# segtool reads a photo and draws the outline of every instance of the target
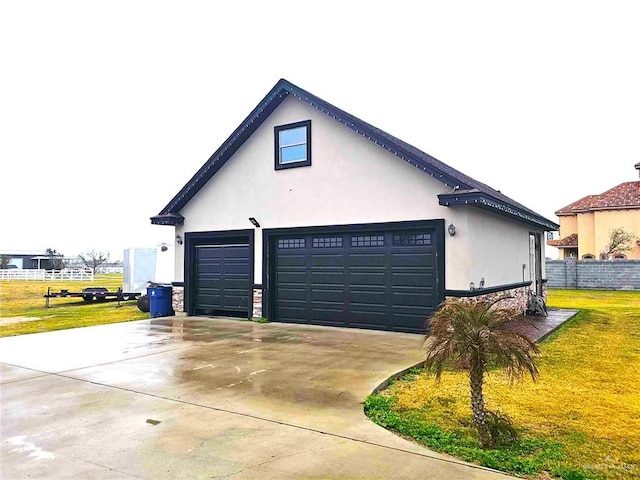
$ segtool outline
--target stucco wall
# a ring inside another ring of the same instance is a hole
[[[512,222],[504,217],[496,215],[489,215],[478,209],[469,209],[465,224],[447,244],[451,255],[463,255],[468,263],[468,278],[477,288],[481,279],[485,278],[485,287],[521,282],[523,273],[522,264],[526,265],[525,280],[532,280],[529,270],[529,235],[532,230],[528,225]],[[544,258],[544,241],[542,247],[542,258]],[[458,245],[457,240],[465,240]],[[464,289],[469,287],[468,281]]]
[[[578,234],[578,254],[580,258],[586,254],[592,254],[596,256],[599,252],[595,251],[596,247],[594,239],[594,212],[586,212],[577,214]]]
[[[487,286],[522,281],[518,265],[526,262],[528,251],[528,228],[471,207],[448,208],[438,205],[437,194],[447,191],[448,187],[426,174],[416,174],[416,168],[347,128],[318,110],[297,99],[288,98],[280,106],[222,168],[181,211],[185,219],[184,225],[175,228],[184,237],[184,232],[244,229],[252,227],[247,218],[255,217],[263,228],[275,228],[432,219],[445,219],[445,225],[453,223],[459,228],[454,238],[446,234],[445,247],[446,276],[445,283],[447,289],[467,289],[470,281],[478,282],[484,274]],[[312,166],[274,171],[273,126],[312,119]],[[262,283],[262,236],[259,228],[256,234],[254,283]],[[176,280],[183,280],[183,245],[176,249]],[[509,226],[516,228],[511,232]]]
[[[615,228],[621,227],[626,231],[635,235],[640,239],[640,209],[623,209],[619,210],[607,210],[579,213],[573,216],[560,216],[560,234],[562,238],[574,233],[578,233],[578,259],[587,254],[591,254],[598,258],[600,254],[605,248],[609,241],[610,231]],[[634,249],[626,254],[628,259],[640,259],[640,246],[634,244]],[[559,259],[564,259],[562,252]]]
[[[597,257],[605,248],[609,241],[611,230],[621,227],[626,231],[635,234],[640,240],[640,208],[633,210],[621,210],[599,211],[595,212],[594,226],[595,234],[595,247],[598,251],[594,252]],[[636,244],[631,252],[625,254],[628,259],[640,259],[640,247]]]
[[[560,230],[559,235],[560,233],[560,238],[565,238],[570,235],[578,232],[577,215],[568,215],[566,216],[560,216],[559,218]]]

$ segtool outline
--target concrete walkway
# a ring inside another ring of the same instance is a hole
[[[24,478],[159,479],[237,478],[248,479],[355,478],[497,479],[509,477],[429,451],[373,424],[363,414],[361,402],[383,379],[424,359],[419,335],[281,324],[258,324],[233,320],[192,318],[188,317],[141,321],[0,339],[0,392],[2,413],[0,419],[0,477],[4,479]]]

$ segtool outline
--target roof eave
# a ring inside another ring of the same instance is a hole
[[[151,223],[155,225],[170,225],[168,226],[182,225],[184,222],[184,218],[181,214],[177,213],[169,213],[165,214],[161,214],[151,217]]]
[[[576,215],[580,213],[587,213],[595,211],[623,210],[631,210],[640,209],[640,205],[623,205],[619,206],[610,206],[592,207],[581,209],[577,209],[569,211],[559,211],[554,213],[558,216],[569,216]]]
[[[281,79],[200,169],[156,217],[152,217],[152,224],[170,224],[158,222],[167,214],[178,214],[206,183],[231,157],[280,104],[287,96],[291,95],[305,102],[331,117],[365,138],[448,186],[458,190],[468,190],[472,188],[466,179],[442,169],[438,166],[439,162],[423,152],[418,155],[410,150],[411,146],[381,131],[363,121],[283,79]],[[512,204],[505,200],[497,199],[481,189],[483,195],[480,207],[501,213],[511,218],[515,218],[535,226],[549,230],[557,230],[560,226],[521,206]],[[437,164],[431,164],[430,159]]]
[[[496,199],[483,192],[466,193],[462,194],[454,192],[437,195],[441,206],[456,206],[461,205],[472,206],[493,212],[514,220],[549,231],[555,231],[561,227],[557,224],[539,215],[535,215]]]

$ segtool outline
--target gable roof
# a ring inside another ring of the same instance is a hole
[[[179,212],[207,182],[233,155],[279,105],[289,96],[296,98],[317,109],[398,157],[416,167],[416,171],[428,174],[451,188],[451,192],[438,195],[440,205],[448,206],[457,205],[473,205],[540,228],[558,230],[558,225],[488,186],[447,165],[413,146],[371,125],[285,80],[281,79],[209,159],[166,206],[162,210],[159,214],[151,218],[152,224],[171,225],[183,224],[184,219]]]
[[[623,209],[629,209],[640,208],[640,180],[633,182],[626,182],[618,185],[598,195],[589,195],[560,209],[555,213],[560,216],[569,215],[591,211],[600,210]]]

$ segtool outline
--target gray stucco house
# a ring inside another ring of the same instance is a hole
[[[282,79],[274,87],[172,200],[151,221],[156,224],[176,227],[175,310],[191,315],[234,314],[247,317],[260,316],[276,321],[415,332],[423,332],[428,318],[445,297],[489,295],[509,291],[522,300],[527,287],[543,294],[544,231],[558,229],[558,225],[488,186],[452,168],[433,157]]]

